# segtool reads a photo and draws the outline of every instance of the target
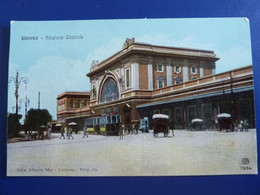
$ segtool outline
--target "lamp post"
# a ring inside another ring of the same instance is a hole
[[[230,72],[230,81],[231,95],[230,102],[231,110],[230,108],[231,112],[231,117],[232,127],[232,131],[234,131],[234,123],[236,120],[237,119],[236,116],[237,115],[236,112],[235,100],[233,90],[233,83],[232,72]]]
[[[27,98],[27,95],[25,98],[25,118],[27,115],[27,111],[29,106],[30,100],[30,98]]]
[[[21,83],[21,82],[25,83],[25,86],[29,81],[30,80],[26,77],[23,77],[19,78],[19,74],[18,69],[15,77],[9,77],[9,81],[7,82],[11,83],[13,81],[15,85],[15,93],[14,93],[16,100],[16,108],[15,112],[17,116],[18,112],[18,111],[19,105],[18,107],[18,102],[19,92],[18,94],[19,87]]]
[[[18,113],[22,112],[21,111],[21,105],[24,100],[22,99],[19,100],[20,105],[18,107],[18,111],[19,109]]]

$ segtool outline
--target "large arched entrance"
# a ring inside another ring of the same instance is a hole
[[[102,88],[100,100],[100,103],[110,102],[111,101],[118,100],[119,98],[119,90],[116,82],[112,77],[108,77],[104,83],[103,87]]]

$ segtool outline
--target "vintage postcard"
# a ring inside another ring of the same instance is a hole
[[[11,21],[8,94],[8,133],[7,156],[7,176],[158,176],[258,174],[253,73],[250,36],[250,21],[246,18],[203,18],[199,19],[146,19],[59,21]]]

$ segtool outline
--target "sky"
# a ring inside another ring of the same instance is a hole
[[[216,73],[219,73],[252,64],[250,32],[250,23],[247,18],[198,18],[194,19],[143,19],[111,20],[90,20],[68,21],[11,21],[10,47],[9,62],[9,77],[15,77],[18,69],[19,73],[19,78],[26,77],[30,80],[27,84],[21,82],[19,86],[19,101],[21,98],[20,114],[24,115],[25,111],[25,97],[27,96],[30,100],[28,110],[31,108],[38,108],[38,92],[40,92],[40,108],[48,110],[54,119],[57,119],[56,104],[58,95],[66,91],[90,91],[90,86],[89,79],[86,75],[90,70],[91,63],[94,60],[102,61],[121,50],[126,38],[130,38],[134,37],[136,42],[167,46],[209,50],[214,51],[216,56],[220,58],[216,63]],[[8,86],[8,112],[11,113],[15,112],[15,95],[14,97],[15,85],[12,81]],[[62,36],[63,40],[47,40],[45,36]],[[80,36],[84,39],[66,39],[67,35],[72,36]],[[37,40],[21,40],[24,37],[37,37]]]

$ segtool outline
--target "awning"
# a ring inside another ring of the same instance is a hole
[[[198,95],[194,95],[183,98],[180,98],[169,100],[157,102],[149,103],[141,105],[137,105],[136,108],[144,108],[154,106],[166,104],[171,103],[185,101],[191,100],[204,98],[218,96],[223,95],[223,90],[219,90],[219,91],[208,93]],[[233,89],[233,93],[237,93],[242,92],[254,90],[254,87],[252,86],[247,86],[245,87],[237,88]],[[229,89],[230,90],[225,90],[225,95],[227,94],[231,94],[231,90]]]

